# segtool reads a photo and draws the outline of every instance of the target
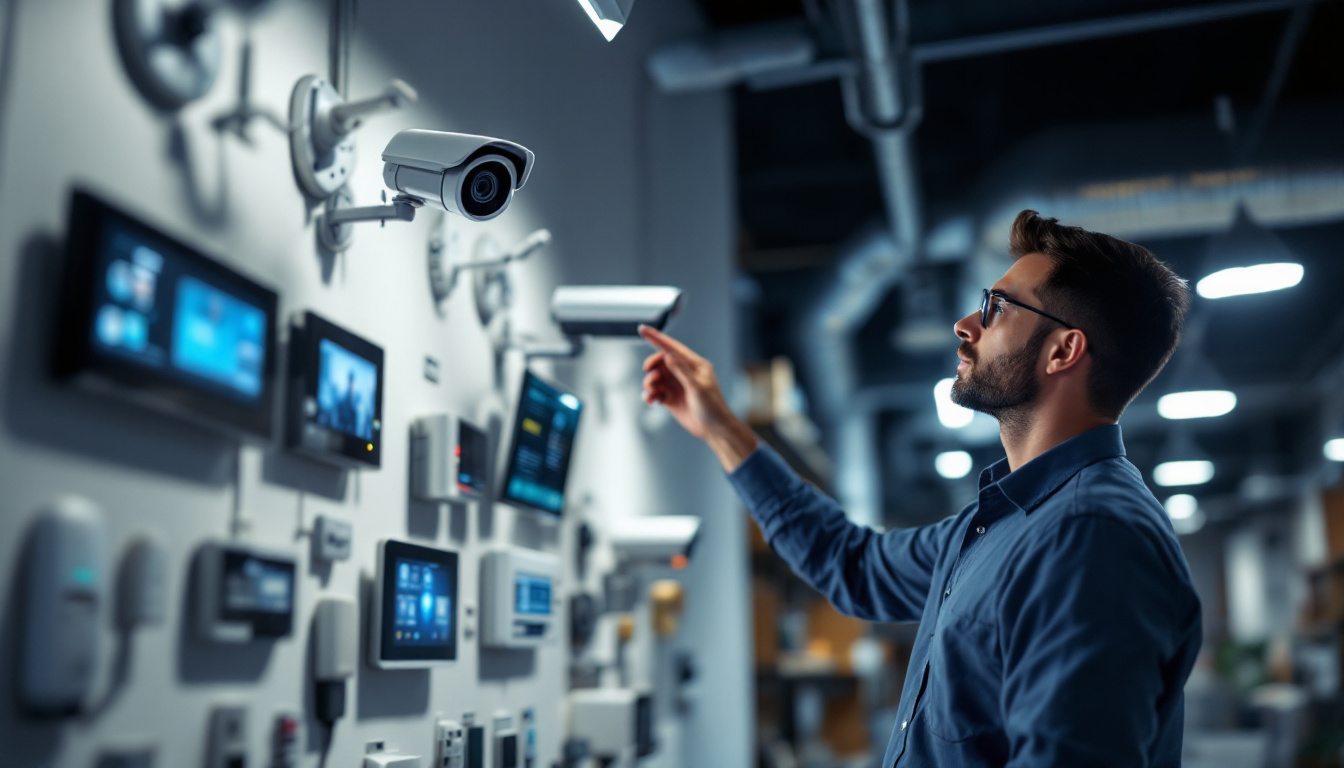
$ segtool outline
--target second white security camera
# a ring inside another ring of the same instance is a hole
[[[553,318],[566,336],[637,336],[639,325],[647,325],[662,331],[680,307],[682,293],[680,289],[672,286],[560,286],[552,294],[551,309]]]
[[[515,190],[522,188],[531,172],[535,159],[534,153],[519,144],[490,137],[416,129],[400,131],[388,144],[382,156],[385,163],[383,174],[386,185],[405,195],[476,221],[485,221],[496,217],[508,207]]]

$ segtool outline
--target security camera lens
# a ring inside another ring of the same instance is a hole
[[[509,170],[501,161],[489,160],[478,165],[471,169],[463,180],[461,202],[464,212],[473,217],[483,218],[495,215],[507,204],[512,183]]]
[[[472,182],[471,195],[475,202],[484,204],[493,200],[498,190],[498,180],[494,173],[486,171],[476,175]]]

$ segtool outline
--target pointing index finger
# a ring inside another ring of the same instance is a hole
[[[691,361],[698,359],[697,355],[682,343],[672,337],[646,325],[641,325],[638,330],[641,336],[648,342],[663,352]]]

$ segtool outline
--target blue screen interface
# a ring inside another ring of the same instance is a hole
[[[261,398],[264,386],[267,322],[266,311],[193,273],[191,263],[166,249],[151,246],[125,231],[110,226],[99,255],[100,281],[96,284],[91,338],[97,349],[149,368],[168,372],[197,386],[247,402]]]
[[[514,434],[514,451],[506,484],[506,497],[522,503],[558,514],[563,510],[564,491],[572,447],[582,407],[581,402],[571,394],[558,391],[529,373],[525,378]]]
[[[438,563],[408,558],[397,558],[395,572],[395,628],[393,636],[395,644],[403,646],[442,646],[453,642],[453,599],[454,587],[450,582],[449,573]]]
[[[549,615],[551,611],[551,580],[544,577],[522,573],[518,573],[515,580],[516,594],[515,612],[519,614],[542,615]]]
[[[376,364],[325,338],[319,342],[320,367],[317,394],[317,422],[322,425],[367,441],[373,439],[373,415],[377,397],[378,375]]]

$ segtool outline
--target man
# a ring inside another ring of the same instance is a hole
[[[923,528],[878,533],[850,522],[833,501],[805,483],[728,411],[710,364],[672,338],[646,327],[640,333],[658,350],[645,361],[644,400],[664,405],[690,433],[708,442],[773,549],[845,614],[875,621],[920,622],[894,728],[881,766],[1179,766],[1181,755],[1184,686],[1201,643],[1199,604],[1170,521],[1125,455],[1117,419],[1166,363],[1176,345],[1189,300],[1187,285],[1146,249],[1023,211],[1013,223],[1009,245],[1016,262],[984,296],[981,309],[954,324],[960,342],[953,400],[997,418],[1006,458],[981,472],[978,498],[954,516]]]

